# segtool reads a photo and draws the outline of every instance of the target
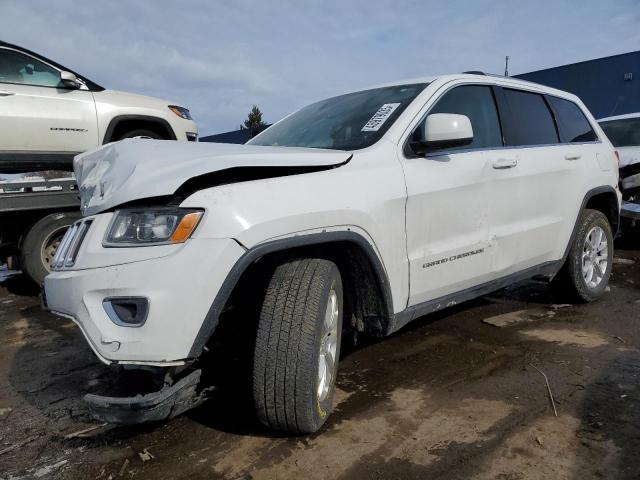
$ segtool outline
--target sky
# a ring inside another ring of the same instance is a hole
[[[107,88],[160,97],[188,107],[199,125],[201,136],[237,129],[255,103],[270,123],[315,100],[393,80],[474,70],[503,74],[505,54],[510,56],[509,74],[516,74],[640,49],[640,0],[523,1],[333,0],[304,1],[212,0],[81,1],[71,0],[0,0],[0,40],[26,47],[67,66]]]

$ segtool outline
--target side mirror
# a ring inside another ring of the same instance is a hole
[[[73,88],[77,89],[81,87],[82,84],[75,74],[67,71],[61,71],[60,74],[61,80],[64,86],[68,88]]]
[[[442,113],[437,113],[428,115],[423,125],[422,134],[422,140],[412,142],[411,147],[417,155],[423,155],[429,151],[433,150],[458,147],[468,145],[473,141],[473,129],[469,118],[465,115]]]

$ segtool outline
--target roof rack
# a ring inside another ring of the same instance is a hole
[[[475,70],[471,70],[469,71],[465,71],[461,73],[464,74],[468,74],[483,75],[487,75],[486,73],[481,71]]]

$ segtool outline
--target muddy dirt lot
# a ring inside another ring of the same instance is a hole
[[[239,392],[224,392],[189,414],[162,424],[133,427],[99,427],[79,436],[73,433],[96,426],[87,413],[80,397],[85,393],[103,389],[115,380],[113,371],[96,360],[76,326],[40,311],[37,295],[20,276],[0,272],[0,478],[113,479],[117,478],[278,479],[292,478],[397,479],[535,479],[640,478],[640,251],[619,246],[612,284],[603,301],[587,306],[558,305],[545,284],[531,282],[420,320],[390,338],[345,349],[341,365],[335,411],[325,428],[317,435],[294,438],[276,436],[257,425]],[[543,376],[534,366],[547,375],[557,411],[555,417]]]

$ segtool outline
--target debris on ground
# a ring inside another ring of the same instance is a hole
[[[124,473],[130,462],[129,459],[125,459],[119,471],[119,476],[123,476]]]
[[[13,410],[12,408],[0,408],[0,420],[3,420],[7,418]]]
[[[85,438],[91,436],[90,433],[96,434],[95,431],[103,428],[109,424],[104,423],[96,425],[65,435],[65,439],[81,438]]]
[[[552,405],[554,413],[554,414],[557,418],[558,416],[552,392],[549,384],[548,379],[545,373],[534,365],[530,364],[533,368],[537,370],[544,378],[546,385],[550,401]]]
[[[573,306],[574,305],[565,303],[563,304],[554,304],[550,305],[550,308],[553,310],[557,310]]]
[[[155,456],[150,452],[149,451],[147,447],[140,452],[138,452],[138,454],[143,463],[155,458]]]
[[[536,436],[535,439],[537,443],[541,446],[545,445],[544,444],[540,436]]]
[[[625,265],[634,265],[635,263],[635,261],[631,259],[624,258],[618,257],[614,257],[613,262],[614,264]]]
[[[50,478],[50,474],[54,471],[68,463],[68,460],[65,459],[50,465],[45,466],[38,469],[34,472],[34,478]]]
[[[616,336],[612,335],[612,338],[614,338],[621,342],[622,343],[626,343],[624,339],[619,336]]]

